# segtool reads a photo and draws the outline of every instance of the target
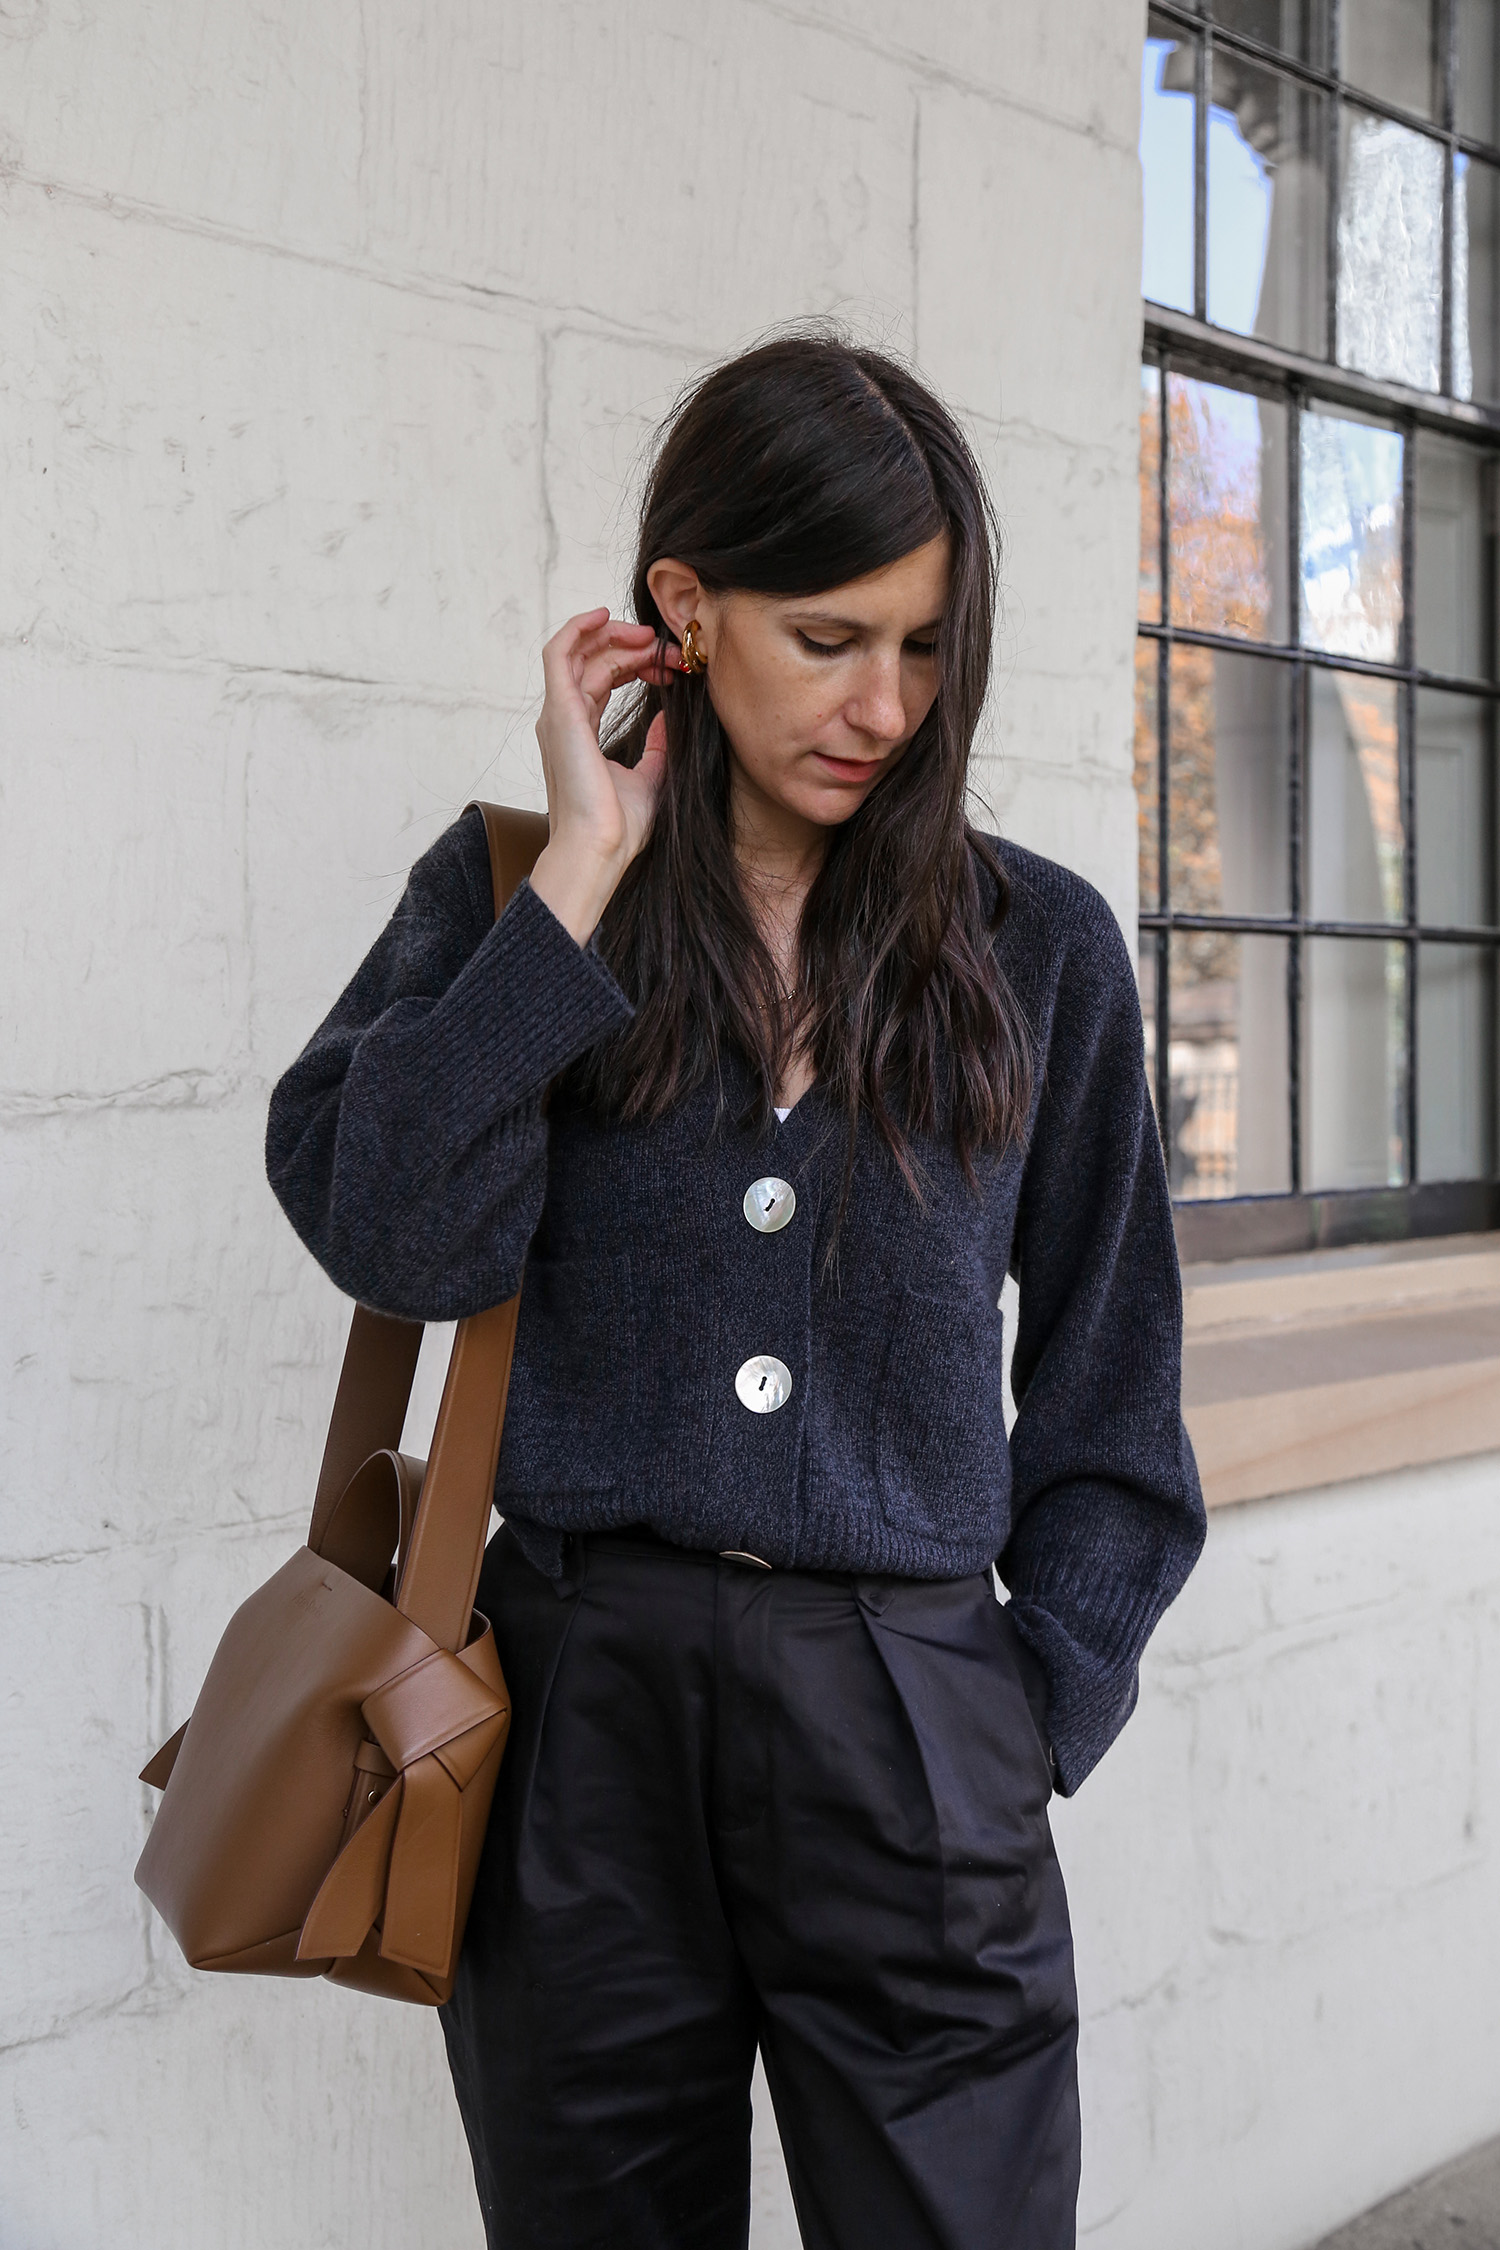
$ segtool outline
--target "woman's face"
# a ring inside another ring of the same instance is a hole
[[[898,761],[930,710],[936,695],[934,640],[949,593],[952,543],[945,532],[887,567],[827,591],[798,600],[737,591],[717,596],[701,588],[694,574],[675,561],[658,561],[647,576],[657,605],[679,638],[690,617],[698,618],[710,697],[734,754],[736,793],[746,811],[778,812],[821,828],[843,823]]]

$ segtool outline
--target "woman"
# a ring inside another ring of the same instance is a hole
[[[751,2064],[763,2052],[805,2243],[844,2250],[1056,2250],[1072,2242],[1077,2179],[1076,2012],[1067,1910],[1046,1816],[1051,1785],[1073,1791],[1130,1714],[1141,1648],[1199,1552],[1203,1509],[1179,1411],[1180,1289],[1130,961],[1105,902],[1080,878],[966,825],[966,763],[989,679],[995,550],[983,483],[954,421],[906,368],[830,337],[770,343],[710,373],[672,417],[645,495],[631,624],[593,610],[548,643],[539,726],[551,834],[532,875],[494,926],[483,823],[466,814],[418,862],[394,920],[272,1101],[268,1169],[291,1221],[340,1288],[390,1313],[441,1321],[525,1291],[480,1607],[493,1618],[517,1713],[445,2030],[491,2245],[725,2250],[747,2240]],[[1020,1277],[1013,1438],[1004,1434],[1000,1291],[1008,1269]],[[601,750],[600,722],[618,690],[631,704]]]

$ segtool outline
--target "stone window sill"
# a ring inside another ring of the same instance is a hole
[[[1500,1448],[1500,1235],[1481,1235],[1184,1267],[1184,1411],[1210,1508]]]

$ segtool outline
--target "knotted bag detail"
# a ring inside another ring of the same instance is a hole
[[[379,1917],[381,1957],[439,1979],[447,1974],[455,1938],[461,1842],[461,1796],[508,1728],[510,1709],[503,1691],[487,1684],[461,1656],[436,1647],[429,1655],[367,1697],[360,1708],[367,1728],[397,1776],[332,1864],[307,1916],[297,1945],[297,1959],[337,1959],[358,1953]],[[356,1776],[356,1789],[375,1764],[370,1759]],[[494,1650],[488,1633],[474,1648]]]

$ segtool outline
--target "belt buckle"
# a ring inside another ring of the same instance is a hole
[[[719,1551],[719,1558],[750,1565],[766,1571],[771,1571],[774,1566],[760,1557],[746,1550],[731,1549]]]

